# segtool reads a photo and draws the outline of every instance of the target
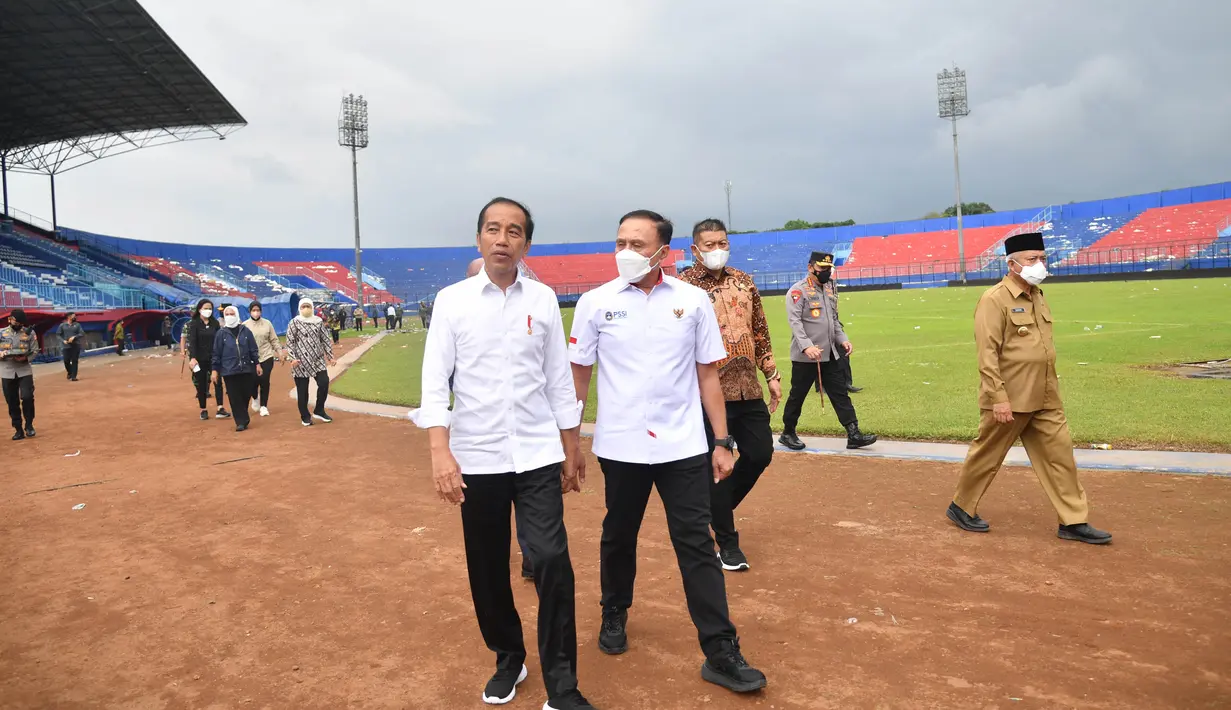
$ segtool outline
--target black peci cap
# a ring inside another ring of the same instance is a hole
[[[1045,247],[1043,235],[1037,232],[1014,235],[1006,238],[1004,243],[1005,253],[1007,255],[1022,251],[1035,250],[1044,251]]]

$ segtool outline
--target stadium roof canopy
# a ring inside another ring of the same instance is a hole
[[[4,153],[8,167],[19,171],[56,174],[105,157],[154,145],[203,138],[222,138],[247,123],[136,0],[0,0],[0,153]]]

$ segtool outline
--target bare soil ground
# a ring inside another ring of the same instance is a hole
[[[274,415],[238,435],[229,421],[200,422],[178,359],[146,359],[140,354],[84,360],[79,384],[67,383],[55,365],[38,371],[38,438],[14,444],[0,438],[5,457],[0,487],[0,708],[474,708],[494,662],[480,640],[469,597],[458,513],[435,498],[424,437],[407,422],[338,413],[334,424],[301,428],[287,393],[292,385],[285,367],[275,373]],[[599,708],[1227,708],[1231,702],[1231,480],[1108,472],[1084,473],[1097,524],[1115,532],[1115,544],[1100,548],[1056,540],[1054,516],[1029,469],[1004,470],[980,512],[994,525],[990,535],[962,534],[943,515],[958,471],[954,465],[779,455],[738,514],[752,571],[727,576],[728,593],[746,654],[771,680],[765,693],[740,698],[705,683],[660,505],[653,501],[641,537],[637,603],[630,612],[631,651],[615,659],[598,653],[598,539],[603,510],[601,473],[592,459],[585,493],[568,498],[567,520],[577,577],[581,688]],[[529,680],[511,707],[540,708],[545,699],[532,647]],[[516,580],[515,592],[531,644],[536,610],[533,586]],[[36,489],[100,480],[101,484],[37,494]]]

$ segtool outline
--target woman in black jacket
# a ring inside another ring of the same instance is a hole
[[[225,379],[227,393],[235,418],[237,432],[245,431],[250,423],[248,404],[256,377],[261,375],[262,371],[259,361],[259,350],[253,332],[241,324],[237,308],[231,304],[223,309],[224,320],[221,328],[215,335],[212,357],[212,380],[216,383]]]
[[[220,329],[220,325],[213,312],[215,306],[210,299],[201,299],[193,310],[192,318],[185,330],[185,343],[194,384],[196,388],[201,420],[208,420],[206,401],[210,383],[215,337]],[[223,382],[219,380],[214,383],[214,397],[218,406],[216,418],[226,419],[231,417],[223,405]]]

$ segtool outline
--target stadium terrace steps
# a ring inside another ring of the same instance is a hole
[[[294,282],[294,277],[301,277],[311,283],[315,283],[335,292],[350,302],[356,302],[357,296],[352,271],[338,262],[289,262],[261,261],[253,262],[255,266]],[[401,299],[388,291],[375,288],[365,280],[363,286],[365,303],[382,303],[401,302]]]
[[[861,237],[854,240],[852,250],[844,265],[844,272],[853,276],[859,268],[868,267],[883,271],[888,275],[903,275],[919,272],[917,266],[941,261],[957,262],[959,258],[957,229],[940,231],[882,236]],[[1010,225],[968,228],[963,230],[964,248],[968,272],[980,268],[979,257],[1008,233],[1021,225]]]
[[[543,256],[527,256],[524,261],[540,281],[556,289],[565,289],[578,286],[596,286],[613,280],[618,274],[612,253],[599,253],[597,254],[578,254]],[[683,258],[685,252],[672,249],[664,261],[666,272],[670,275],[675,273],[675,264]]]
[[[1143,259],[1174,259],[1195,256],[1218,238],[1219,231],[1231,214],[1231,198],[1147,209],[1126,224],[1090,245],[1083,252],[1104,252],[1114,249],[1144,249]]]

